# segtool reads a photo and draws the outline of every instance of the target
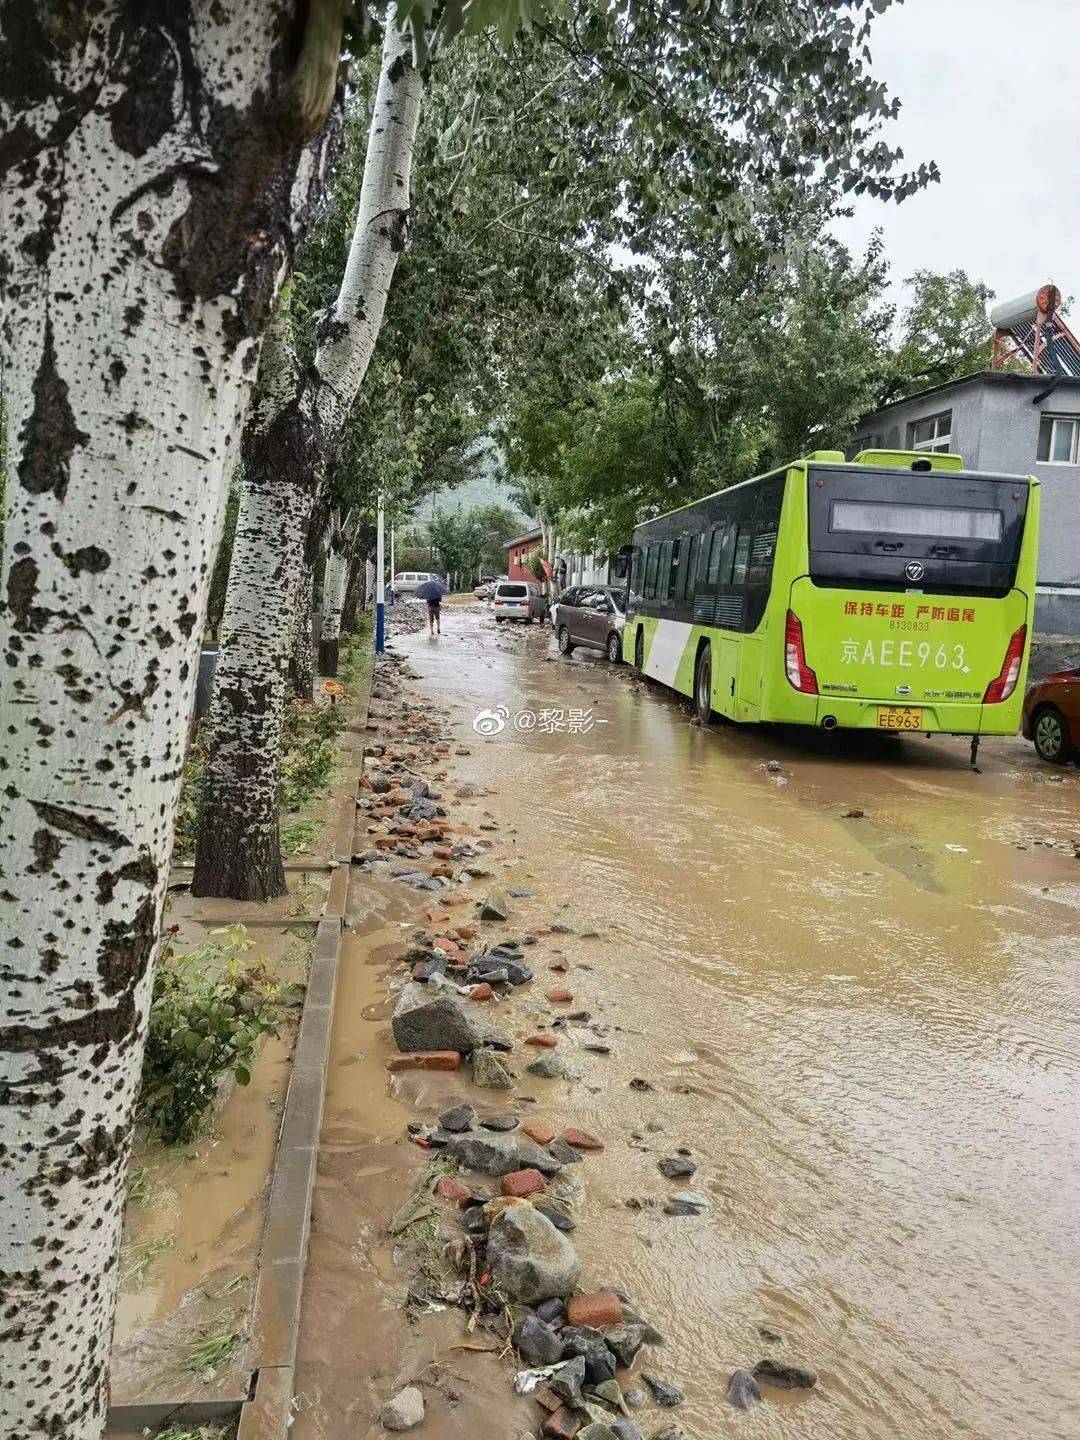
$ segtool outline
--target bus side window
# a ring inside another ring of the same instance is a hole
[[[734,563],[731,583],[737,587],[743,586],[746,582],[752,535],[752,528],[748,525],[739,526],[738,540],[735,551]]]
[[[638,601],[642,596],[644,573],[645,552],[639,547],[635,547],[632,558],[629,589],[632,602]]]
[[[659,555],[659,547],[656,543],[648,547],[646,564],[644,594],[645,599],[650,600],[655,598],[657,567]]]
[[[672,545],[670,541],[664,541],[659,547],[659,556],[655,592],[655,599],[660,603],[665,603],[667,598],[671,561]]]
[[[677,538],[671,544],[671,566],[669,572],[666,594],[665,598],[670,604],[675,598],[679,586],[680,555],[682,547],[681,540]]]
[[[721,586],[730,585],[732,580],[732,562],[736,547],[736,539],[739,528],[733,521],[724,532],[722,550],[718,558],[718,576],[717,583]]]
[[[722,551],[726,533],[723,528],[718,528],[712,532],[708,563],[707,582],[710,587],[717,585],[720,571]]]
[[[696,581],[696,588],[699,592],[704,589],[707,583],[707,574],[710,552],[711,532],[704,532],[700,537],[699,543],[698,566]]]
[[[693,600],[697,558],[698,536],[695,535],[689,538],[686,562],[682,569],[680,592],[677,598],[680,603]]]

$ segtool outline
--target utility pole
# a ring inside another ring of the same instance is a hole
[[[385,570],[384,547],[384,509],[383,494],[381,489],[378,496],[377,515],[377,538],[376,583],[375,589],[376,609],[375,652],[380,655],[385,649]]]
[[[395,555],[395,527],[393,521],[391,521],[390,530],[389,572],[390,582],[390,602],[392,606],[396,601],[396,591],[394,585],[394,578],[396,574]]]

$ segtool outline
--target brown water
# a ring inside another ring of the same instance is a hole
[[[601,1134],[608,1148],[585,1163],[588,1198],[576,1237],[590,1282],[624,1285],[670,1340],[651,1365],[687,1390],[679,1421],[701,1440],[738,1425],[745,1436],[905,1440],[1080,1436],[1078,1179],[1080,1071],[1074,950],[1080,898],[1080,791],[1074,770],[1048,780],[1019,740],[984,747],[982,776],[967,771],[965,745],[944,739],[838,745],[814,735],[694,727],[677,702],[588,657],[559,660],[539,633],[501,632],[476,612],[450,611],[440,641],[416,634],[400,641],[423,678],[416,690],[436,702],[472,753],[453,760],[455,778],[490,788],[480,804],[499,818],[506,884],[527,886],[536,898],[515,902],[515,930],[559,919],[599,937],[552,937],[535,950],[539,983],[498,1021],[520,1035],[543,1002],[544,961],[564,950],[576,999],[611,1027],[612,1056],[575,1053],[580,1083],[532,1082],[544,1113]],[[300,1439],[366,1433],[373,1404],[417,1370],[398,1305],[404,1290],[379,1232],[419,1163],[403,1135],[406,1120],[456,1099],[468,1083],[436,1075],[388,1100],[379,1064],[386,1043],[378,969],[362,959],[389,959],[407,914],[369,884],[356,966],[345,971],[302,1338]],[[722,1398],[729,1373],[771,1352],[817,1368],[819,1388],[793,1398],[775,1392],[749,1416],[738,1416]],[[694,1219],[625,1208],[626,1198],[663,1199],[657,1156],[685,1143],[701,1162],[691,1186],[711,1194],[710,1212]],[[517,711],[591,709],[590,732],[472,734],[472,715],[500,704]],[[478,1402],[507,1394],[469,1356],[462,1375]],[[470,1409],[471,1434],[522,1431],[517,1411],[484,1426]],[[630,1090],[632,1076],[648,1077],[653,1093]]]

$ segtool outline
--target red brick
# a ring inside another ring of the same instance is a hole
[[[460,1053],[454,1051],[433,1051],[429,1052],[417,1052],[392,1056],[386,1063],[387,1070],[394,1072],[411,1069],[453,1071],[459,1068],[461,1061]]]
[[[438,877],[453,878],[453,873],[452,866],[446,863],[441,862],[433,866],[430,873],[432,877]]]
[[[539,1171],[531,1168],[527,1168],[512,1172],[502,1177],[501,1186],[504,1195],[512,1197],[521,1198],[542,1192],[545,1187],[544,1177]]]
[[[540,1145],[547,1145],[555,1138],[556,1132],[555,1127],[545,1120],[533,1118],[523,1122],[520,1127],[523,1132],[536,1143]]]
[[[425,912],[426,919],[432,924],[440,924],[449,919],[448,913],[444,910],[436,908]]]
[[[478,932],[476,926],[470,925],[456,926],[456,934],[459,940],[467,941],[475,938]]]
[[[439,845],[433,848],[433,855],[436,859],[450,861],[454,855],[451,847]]]
[[[436,1182],[435,1193],[439,1196],[459,1206],[463,1206],[469,1201],[472,1192],[468,1186],[450,1176],[443,1176]]]
[[[550,1415],[543,1421],[542,1434],[553,1440],[573,1440],[581,1428],[583,1423],[569,1407],[563,1405],[559,1410]]]
[[[558,1042],[555,1036],[544,1034],[536,1034],[526,1038],[524,1042],[526,1045],[544,1048],[555,1048]]]
[[[571,1326],[583,1326],[594,1327],[622,1324],[623,1316],[621,1303],[617,1295],[607,1292],[599,1292],[592,1294],[571,1297],[567,1302],[566,1323]]]
[[[482,982],[472,986],[469,991],[469,996],[470,1000],[478,1002],[486,1002],[492,999],[493,991],[491,985],[485,982]]]
[[[568,1128],[563,1132],[562,1139],[575,1148],[581,1150],[596,1151],[605,1149],[603,1142],[586,1132],[573,1128]]]
[[[557,988],[547,992],[547,998],[549,1002],[556,1003],[568,1003],[572,1002],[574,998],[573,993],[564,988]]]

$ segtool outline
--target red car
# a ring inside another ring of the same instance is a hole
[[[1036,751],[1042,759],[1054,763],[1066,763],[1080,746],[1080,669],[1071,669],[1047,675],[1028,690],[1024,703],[1021,728],[1023,736],[1033,741]]]

